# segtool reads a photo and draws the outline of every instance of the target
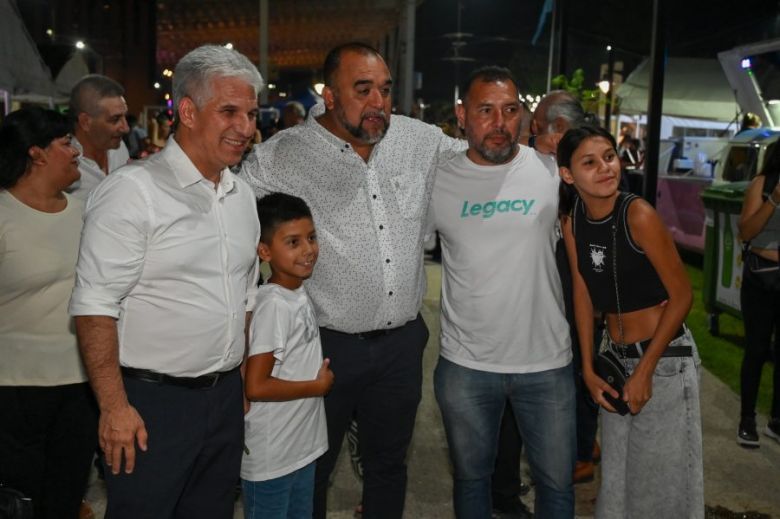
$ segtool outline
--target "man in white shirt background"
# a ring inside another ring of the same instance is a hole
[[[464,89],[463,103],[455,107],[459,125],[465,129],[470,148],[437,168],[429,218],[429,231],[439,230],[442,248],[441,350],[434,376],[434,389],[443,419],[454,471],[453,499],[457,518],[486,519],[491,518],[491,484],[500,422],[507,398],[511,403],[536,484],[535,516],[549,519],[574,517],[573,471],[575,454],[575,406],[569,328],[565,318],[561,284],[555,261],[559,177],[554,157],[519,145],[521,112],[516,83],[507,68],[485,67],[473,72]]]
[[[74,122],[74,138],[71,143],[81,152],[79,159],[79,170],[82,177],[70,186],[67,192],[85,201],[89,194],[107,175],[128,162],[129,154],[122,137],[130,131],[126,118],[128,109],[124,96],[124,89],[119,83],[105,76],[94,74],[84,77],[71,89],[69,113]]]
[[[174,72],[173,91],[178,129],[160,153],[108,176],[89,197],[70,312],[75,317],[82,355],[100,408],[99,438],[104,457],[108,496],[107,517],[121,518],[181,517],[211,519],[231,518],[243,444],[243,391],[239,369],[245,350],[245,320],[254,301],[258,265],[255,251],[259,236],[254,194],[247,184],[226,169],[239,161],[256,128],[257,94],[263,82],[255,66],[237,51],[211,45],[195,49],[181,59]]]

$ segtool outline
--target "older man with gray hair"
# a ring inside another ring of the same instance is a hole
[[[241,53],[211,44],[191,51],[176,66],[173,82],[176,128],[174,136],[160,153],[111,175],[94,190],[87,207],[70,313],[75,317],[82,355],[100,408],[99,439],[105,458],[109,518],[229,518],[233,516],[234,491],[240,468],[243,438],[243,392],[239,369],[244,353],[244,325],[253,304],[258,265],[255,249],[259,234],[253,191],[226,168],[238,162],[256,129],[257,95],[263,82],[255,66]]]
[[[531,124],[532,135],[542,135],[555,133],[562,134],[571,128],[576,128],[585,124],[585,113],[579,100],[572,94],[564,90],[553,90],[546,94],[537,106],[534,112]]]

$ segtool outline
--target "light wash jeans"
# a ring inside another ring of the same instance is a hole
[[[289,474],[276,478],[264,481],[255,481],[241,480],[244,503],[244,519],[311,519],[313,511],[315,461],[305,466]]]
[[[681,519],[704,518],[702,440],[699,395],[699,372],[700,360],[690,331],[686,329],[686,334],[671,342],[669,347],[691,345],[693,349],[693,357],[664,357],[659,360],[653,378],[652,397],[638,414],[622,416],[600,409],[602,444],[601,479],[595,514],[596,519],[633,519],[657,517]],[[640,359],[626,359],[628,369],[632,372]]]
[[[574,517],[574,495],[572,479],[576,451],[574,378],[571,365],[538,373],[508,374],[481,371],[463,367],[440,357],[434,375],[434,390],[442,415],[454,470],[454,505],[456,516],[461,519],[490,519],[492,511],[491,500],[491,475],[494,469],[500,423],[507,398],[512,406],[531,468],[536,487],[535,516],[544,519],[570,518]]]

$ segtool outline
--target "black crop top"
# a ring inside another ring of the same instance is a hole
[[[669,298],[668,295],[655,270],[643,251],[631,238],[627,222],[627,213],[629,205],[639,197],[629,193],[620,193],[617,199],[612,213],[603,219],[596,221],[587,219],[584,204],[580,198],[576,199],[572,213],[578,265],[578,269],[588,288],[592,303],[595,309],[609,313],[617,313],[616,292],[613,274],[613,220],[617,226],[616,242],[617,246],[618,285],[620,293],[621,311],[624,313],[654,306]]]

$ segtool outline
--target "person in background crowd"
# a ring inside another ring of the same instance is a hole
[[[177,517],[212,519],[232,519],[235,488],[239,476],[244,432],[242,383],[239,368],[245,353],[245,325],[254,302],[258,265],[256,250],[260,230],[252,190],[226,168],[239,161],[256,128],[257,94],[263,82],[255,66],[241,53],[221,46],[205,45],[186,54],[175,67],[173,94],[178,129],[161,152],[109,176],[91,195],[87,206],[70,312],[75,317],[81,350],[100,409],[99,437],[106,467],[107,515],[112,518]]]
[[[143,158],[147,155],[150,144],[147,131],[142,127],[140,125],[137,117],[132,114],[127,114],[127,122],[130,129],[129,133],[125,137],[125,143],[127,146],[130,158],[135,159]]]
[[[737,134],[750,130],[759,128],[763,125],[759,116],[755,114],[750,112],[746,112],[743,117],[741,123],[739,130]]]
[[[590,481],[594,478],[594,464],[600,459],[600,448],[596,439],[598,424],[598,406],[594,404],[582,377],[581,360],[572,300],[572,281],[570,268],[563,241],[559,240],[556,246],[556,261],[562,282],[567,320],[570,325],[574,363],[575,384],[577,395],[577,459],[574,471],[574,484]],[[533,117],[534,133],[538,136],[553,132],[560,136],[570,129],[582,127],[586,122],[589,115],[583,109],[578,99],[568,92],[559,90],[548,93],[538,104]],[[573,200],[567,199],[568,191],[565,184],[561,184],[559,191],[560,200],[559,207],[559,214],[566,214],[570,211]],[[596,340],[600,339],[601,330],[597,326],[597,335]]]
[[[106,176],[127,163],[130,156],[122,137],[130,131],[127,121],[127,105],[124,98],[124,89],[119,83],[105,76],[92,74],[81,79],[71,90],[69,106],[69,113],[74,122],[74,136],[73,143],[81,153],[79,160],[80,179],[70,186],[67,191],[78,198],[85,201],[91,192]]]
[[[281,115],[280,121],[283,129],[290,128],[304,122],[306,114],[306,111],[303,105],[297,101],[290,101],[285,105]]]
[[[738,225],[740,238],[749,243],[743,258],[744,262],[740,299],[745,329],[745,342],[741,373],[741,413],[737,442],[744,447],[759,447],[759,441],[756,424],[755,410],[762,368],[770,350],[774,351],[771,417],[763,433],[780,442],[780,315],[780,269],[778,263],[780,252],[780,194],[780,145],[775,144],[766,160],[762,172],[752,180],[746,192]],[[770,344],[774,333],[774,347]]]
[[[0,351],[3,359],[0,363],[0,483],[20,491],[31,498],[37,519],[73,519],[78,517],[97,440],[97,410],[78,349],[73,323],[66,309],[73,284],[82,224],[83,202],[63,191],[79,178],[78,151],[72,142],[70,121],[58,112],[36,108],[25,108],[8,115],[0,127]]]
[[[150,131],[151,135],[150,140],[153,151],[159,151],[164,147],[172,131],[172,122],[167,112],[165,111],[160,111],[155,115],[150,124]]]

